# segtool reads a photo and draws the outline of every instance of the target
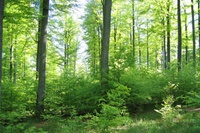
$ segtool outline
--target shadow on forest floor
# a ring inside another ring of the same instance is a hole
[[[11,132],[20,133],[22,132],[27,133],[35,133],[33,132],[42,133],[97,133],[101,132],[108,133],[199,133],[200,131],[200,111],[194,112],[188,112],[181,115],[183,116],[179,119],[164,120],[158,112],[148,110],[138,113],[135,114],[131,117],[123,118],[123,119],[128,122],[121,124],[123,125],[117,125],[110,127],[107,130],[99,129],[103,126],[99,125],[94,125],[96,124],[94,120],[92,118],[87,120],[82,121],[84,120],[81,116],[73,118],[69,118],[55,117],[51,118],[48,120],[41,120],[30,117],[21,122],[4,126],[0,125],[1,131],[0,129],[0,133],[13,133]],[[118,121],[122,121],[122,119],[122,118],[119,118]]]

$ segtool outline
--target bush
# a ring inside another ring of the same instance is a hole
[[[150,105],[160,103],[162,102],[162,97],[165,96],[165,92],[163,88],[167,85],[169,81],[169,76],[168,78],[167,74],[164,74],[158,71],[153,71],[149,69],[141,68],[141,70],[140,71],[136,69],[130,69],[128,70],[122,75],[121,80],[121,84],[130,88],[131,88],[130,93],[130,95],[127,100],[126,103],[128,107],[130,112],[132,113],[142,109],[144,105]]]
[[[175,98],[171,95],[167,96],[163,101],[164,103],[162,104],[162,108],[158,110],[154,110],[157,112],[161,114],[163,119],[164,119],[167,124],[172,124],[170,123],[174,122],[174,120],[177,120],[181,118],[180,112],[181,110],[181,106],[179,105],[175,107],[173,107],[174,99]]]

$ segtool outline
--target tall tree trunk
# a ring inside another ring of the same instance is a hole
[[[187,16],[186,9],[184,9],[185,19],[185,36],[186,40],[185,53],[185,59],[187,65],[188,63],[188,31],[187,20]]]
[[[114,53],[116,51],[117,45],[117,29],[118,29],[115,23],[114,26],[114,34],[113,32],[114,36],[113,34],[114,44]]]
[[[98,52],[99,56],[98,54],[99,59],[101,59],[101,49],[102,39],[101,34],[102,36],[102,28],[101,27],[103,26],[99,25],[98,28],[98,32],[97,30],[98,36],[98,41],[99,47],[98,45],[99,49],[99,54]],[[99,62],[100,62],[100,61],[99,60]]]
[[[13,45],[13,82],[15,85],[17,78],[17,64],[16,55],[17,57],[16,51],[16,47],[18,42],[17,41],[17,34],[15,37],[15,44],[14,42],[15,48]]]
[[[0,0],[0,108],[1,110],[2,100],[2,52],[3,38],[3,23],[4,9],[4,0]]]
[[[93,75],[96,75],[96,42],[93,42],[93,52],[94,50],[93,55]]]
[[[140,69],[141,63],[141,55],[140,42],[140,29],[138,27],[138,47],[139,45],[138,52],[138,63]]]
[[[139,46],[139,52],[138,50],[139,58],[139,67],[141,67],[142,60],[141,59],[142,54],[141,49]]]
[[[14,47],[12,43],[12,37],[11,35],[11,39],[10,52],[10,63],[9,74],[10,82],[12,82],[13,78],[13,53],[14,49],[13,51]]]
[[[133,61],[133,66],[134,68],[136,64],[135,61],[136,63],[135,59],[136,61],[135,56],[135,0],[132,0],[132,47]]]
[[[182,65],[181,61],[182,63],[181,57],[182,59],[182,35],[181,20],[181,5],[180,0],[177,0],[178,5],[177,3],[177,9],[178,23],[177,22],[178,28],[178,48],[177,52],[178,66],[178,71],[182,70],[181,69],[181,63]]]
[[[194,4],[193,0],[191,0],[191,6],[192,20],[192,30],[193,44],[193,65],[195,68],[196,64],[196,47],[195,38],[196,40],[195,33],[195,26],[194,13],[194,8],[193,4]]]
[[[149,61],[151,60],[149,59],[149,31],[148,31],[149,29],[148,29],[148,22],[147,22],[147,33],[146,32],[147,40],[146,40],[147,42],[146,42],[147,48],[146,51],[147,53],[146,54],[147,54],[146,57],[147,58],[147,68],[149,68],[149,65],[150,64]],[[148,21],[148,20],[147,20]]]
[[[103,0],[103,27],[102,42],[101,59],[101,86],[104,92],[104,89],[105,91],[108,85],[108,75],[109,69],[108,64],[109,50],[110,34],[111,17],[111,10],[112,4],[112,0]]]
[[[155,66],[157,70],[159,68],[158,55],[158,51],[156,49],[155,54]]]
[[[39,50],[38,52],[39,56],[38,64],[39,68],[39,72],[38,89],[37,93],[36,106],[35,115],[39,118],[44,111],[44,100],[45,90],[46,72],[46,52],[47,34],[47,30],[48,18],[49,4],[49,0],[43,0],[42,10],[42,14],[43,16],[41,20],[40,36],[39,45]]]
[[[167,68],[169,69],[170,68],[169,65],[171,59],[170,58],[171,56],[170,51],[171,53],[170,46],[170,31],[171,33],[170,26],[171,28],[170,23],[170,0],[168,0],[167,7],[167,19],[166,17],[167,21]]]
[[[164,28],[163,33],[163,49],[162,47],[163,51],[163,64],[165,70],[167,68],[167,64],[166,51],[166,31]],[[165,27],[165,20],[163,17],[163,27]]]
[[[39,43],[41,35],[41,25],[42,21],[41,23],[42,19],[42,16],[41,18],[42,14],[42,1],[43,0],[39,1],[39,13],[38,22],[38,26],[37,41],[37,45],[38,43],[37,50],[36,65],[36,81],[38,79],[39,75],[38,76],[39,72],[39,56],[40,50],[39,52],[40,48],[39,50],[40,41]]]
[[[199,58],[198,63],[200,67],[200,0],[198,0],[198,36],[199,46],[199,50],[198,48],[199,52],[198,50]]]

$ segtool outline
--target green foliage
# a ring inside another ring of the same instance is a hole
[[[126,116],[129,116],[127,112],[126,106],[126,100],[129,95],[130,91],[130,88],[118,83],[117,83],[113,85],[114,87],[114,88],[108,91],[106,99],[100,99],[101,107],[100,113],[97,113],[97,116],[93,117],[93,125],[95,125],[99,127],[98,130],[100,130],[102,132],[107,132],[111,129],[109,128],[117,125],[124,124],[128,117]]]
[[[98,104],[98,100],[102,97],[101,94],[100,86],[99,85],[99,81],[91,78],[85,78],[77,76],[78,77],[67,77],[63,78],[62,75],[59,80],[56,79],[50,82],[48,87],[46,90],[46,97],[45,101],[46,107],[46,112],[47,114],[62,115],[68,116],[83,115],[89,113],[94,113],[94,110],[99,110]]]
[[[167,122],[166,123],[170,124],[171,123],[175,120],[177,119],[181,119],[180,110],[181,112],[181,107],[182,106],[178,105],[175,107],[173,107],[174,99],[172,95],[168,95],[170,96],[166,96],[168,97],[162,101],[165,103],[162,104],[162,108],[158,110],[154,110],[157,112],[161,114],[163,119]]]
[[[149,104],[154,104],[162,102],[162,98],[165,94],[165,90],[162,88],[167,85],[169,80],[167,76],[163,74],[158,71],[152,71],[144,68],[139,71],[138,69],[129,69],[122,75],[121,79],[121,83],[131,88],[130,93],[130,95],[126,101],[127,104],[130,109],[130,111],[135,112],[138,108],[142,108],[142,105]]]
[[[200,105],[200,94],[199,93],[194,91],[191,91],[189,92],[185,95],[180,98],[182,98],[184,103],[186,103],[187,106],[192,107],[199,107]]]

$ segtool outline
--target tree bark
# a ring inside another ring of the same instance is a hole
[[[198,52],[199,56],[198,64],[200,67],[200,0],[198,0],[198,35],[199,47],[198,51],[199,50]]]
[[[0,0],[0,108],[1,110],[2,96],[2,53],[3,39],[3,23],[4,9],[4,0]]]
[[[195,26],[194,13],[194,8],[193,3],[194,5],[193,0],[191,0],[191,6],[192,20],[192,30],[193,44],[193,65],[195,68],[196,64],[196,49],[195,38],[196,40],[195,33]]]
[[[149,29],[148,29],[148,22],[147,22],[147,33],[146,33],[146,37],[148,37],[146,38],[147,40],[146,40],[147,42],[146,42],[146,46],[148,47],[146,48],[146,52],[148,52],[146,53],[146,58],[147,58],[147,68],[149,68],[149,64],[150,64],[150,59],[149,59],[149,31],[148,31]],[[148,20],[147,20],[148,21]]]
[[[178,71],[182,70],[181,69],[181,66],[182,62],[181,64],[182,60],[181,61],[182,53],[182,35],[181,20],[181,7],[180,3],[181,5],[180,0],[177,0],[178,5],[177,3],[177,9],[178,21],[177,26],[178,24],[178,48],[177,52],[178,66]]]
[[[163,57],[164,69],[168,68],[167,67],[167,63],[166,52],[166,30],[163,30],[163,49],[162,47],[163,51]],[[165,27],[165,20],[163,17],[163,27]]]
[[[187,20],[187,16],[186,9],[184,9],[185,19],[185,34],[186,32],[185,36],[186,40],[185,53],[185,59],[187,65],[188,63],[188,31]]]
[[[39,6],[39,12],[38,23],[38,27],[37,40],[38,38],[37,42],[38,46],[37,45],[37,50],[36,65],[36,80],[38,80],[39,74],[38,76],[39,72],[39,56],[40,50],[39,52],[40,48],[39,50],[40,41],[39,43],[41,35],[41,26],[42,16],[41,18],[42,14],[42,0],[38,3],[40,3]]]
[[[9,70],[10,82],[12,82],[13,78],[13,55],[14,47],[12,43],[12,38],[11,36],[11,40],[10,51],[10,66]]]
[[[101,57],[101,86],[103,90],[106,90],[108,85],[108,75],[109,69],[108,65],[109,51],[110,35],[111,18],[111,14],[112,0],[104,0],[102,4],[103,4],[103,31],[102,40]]]
[[[41,24],[39,42],[39,48],[38,52],[39,56],[38,64],[39,68],[39,72],[38,89],[37,93],[36,106],[35,115],[39,118],[44,111],[44,101],[45,89],[46,71],[46,52],[47,34],[47,30],[48,18],[49,4],[49,0],[43,0],[43,5],[42,10],[43,8],[42,15]]]
[[[133,60],[133,66],[134,68],[136,64],[134,63],[136,62],[135,59],[136,61],[135,56],[135,0],[132,0],[132,46]]]
[[[170,26],[170,0],[168,0],[167,7],[167,19],[166,17],[167,21],[167,68],[169,69],[170,68],[169,65],[171,58],[170,59],[171,56],[170,51],[171,53],[170,46],[170,31],[171,33]]]

